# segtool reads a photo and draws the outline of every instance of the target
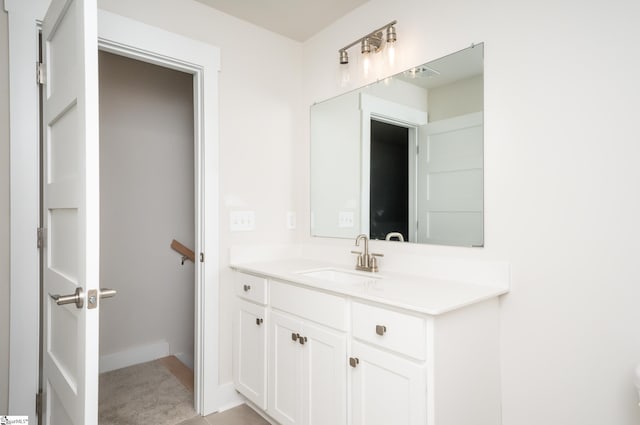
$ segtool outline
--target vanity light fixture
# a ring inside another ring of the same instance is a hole
[[[339,50],[339,63],[342,65],[348,65],[349,62],[348,49],[360,43],[361,47],[361,52],[363,56],[363,70],[366,78],[369,70],[371,59],[369,55],[382,51],[386,44],[386,49],[388,53],[389,64],[393,65],[395,58],[395,50],[394,45],[397,40],[397,36],[395,26],[398,22],[395,20],[371,32],[340,49]]]

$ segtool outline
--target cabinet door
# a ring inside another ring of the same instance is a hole
[[[282,313],[272,311],[270,319],[270,355],[268,403],[267,413],[283,425],[298,425],[302,423],[302,363],[303,347],[296,336],[302,332],[302,321]]]
[[[424,365],[418,364],[387,352],[354,341],[352,345],[352,359],[358,359],[356,366],[351,370],[352,376],[352,425],[426,425],[426,379]]]
[[[347,421],[346,398],[347,377],[346,338],[345,334],[305,322],[303,336],[307,338],[304,345],[303,366],[304,387],[303,392],[305,425],[346,425]]]
[[[266,308],[244,301],[240,301],[234,334],[235,361],[233,366],[235,388],[259,407],[265,409],[266,401]]]

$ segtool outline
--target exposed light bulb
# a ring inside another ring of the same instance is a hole
[[[397,40],[396,30],[394,26],[389,26],[386,30],[386,46],[387,62],[390,68],[395,65],[395,55],[396,57],[395,47]]]
[[[349,65],[347,64],[342,64],[344,65],[340,65],[340,75],[341,87],[344,87],[348,85],[350,81],[350,74]]]
[[[387,57],[389,66],[394,66],[395,62],[395,58],[396,54],[395,49],[395,43],[388,43],[386,50],[387,50]]]
[[[370,54],[363,54],[363,73],[365,78],[368,78],[369,71],[371,66],[371,63]]]

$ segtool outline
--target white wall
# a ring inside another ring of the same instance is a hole
[[[301,64],[301,44],[237,19],[192,0],[101,0],[98,7],[217,46],[221,49],[221,69],[219,81],[220,127],[220,218],[220,265],[221,269],[220,294],[220,382],[230,382],[232,378],[231,347],[232,290],[228,256],[228,247],[238,244],[286,243],[294,240],[296,232],[286,230],[286,211],[295,209],[293,166],[300,142],[309,129],[300,123],[306,122],[307,110],[301,106],[302,78],[300,74]],[[253,210],[256,214],[256,229],[252,232],[230,233],[228,220],[230,210]]]
[[[640,422],[632,381],[633,365],[640,360],[640,341],[636,327],[640,321],[637,245],[640,235],[640,194],[634,183],[640,181],[640,146],[635,137],[636,100],[640,95],[637,17],[640,13],[640,3],[623,0],[566,1],[450,0],[399,0],[393,3],[372,0],[302,45],[237,20],[192,1],[168,0],[101,0],[100,7],[219,46],[222,50],[222,71],[220,75],[221,202],[221,286],[221,382],[231,380],[230,292],[227,247],[240,243],[279,243],[294,240],[293,234],[284,229],[284,211],[298,209],[298,239],[343,250],[347,256],[353,241],[309,239],[308,105],[348,90],[340,87],[336,77],[337,49],[392,19],[398,19],[398,71],[466,47],[473,42],[485,42],[485,164],[486,248],[480,249],[372,243],[375,251],[506,260],[512,263],[512,292],[502,299],[502,347],[503,423],[507,425],[551,424],[574,425],[605,424],[628,425]],[[256,232],[230,234],[224,219],[232,208],[256,210]],[[0,330],[0,361],[5,346]],[[365,81],[352,78],[354,88]],[[0,61],[0,73],[7,70]]]
[[[360,97],[358,91],[314,105],[310,126],[310,131],[315,142],[312,147],[313,157],[311,176],[313,218],[312,233],[317,236],[334,237],[349,237],[360,233],[361,223],[361,198],[360,194],[361,182],[361,152]],[[353,225],[348,227],[339,227],[339,213],[351,213],[353,217]]]
[[[431,122],[451,118],[470,113],[483,111],[483,76],[477,76],[457,81],[454,83],[434,88],[429,90],[429,121]]]
[[[118,289],[118,295],[102,304],[100,322],[100,354],[112,360],[103,362],[110,368],[153,359],[131,357],[143,346],[155,345],[166,346],[167,352],[157,350],[148,355],[176,354],[190,365],[193,361],[194,325],[194,264],[188,261],[180,266],[180,255],[170,248],[171,241],[175,239],[194,249],[194,155],[193,80],[192,75],[100,51],[99,64],[100,80],[101,252],[101,286]]]
[[[8,59],[8,30],[7,13],[0,7],[0,414],[6,413],[8,408],[9,326],[9,291],[10,287],[9,252],[9,132],[9,92]]]
[[[393,19],[398,19],[398,70],[429,61],[478,42],[485,42],[485,167],[486,247],[482,249],[371,243],[375,251],[504,260],[512,264],[512,292],[501,299],[503,418],[504,425],[560,424],[565,425],[638,424],[640,415],[632,381],[633,365],[640,360],[639,256],[640,168],[637,164],[640,153],[636,126],[637,100],[640,95],[640,57],[638,51],[640,3],[623,0],[580,2],[576,0],[552,1],[399,0],[392,5],[382,0],[372,0],[304,43],[305,106],[345,91],[334,77],[338,48]],[[308,143],[295,153],[299,209],[308,208]],[[300,216],[301,238],[318,245],[330,245],[347,253],[354,241],[337,242],[306,237],[308,211]],[[366,82],[352,77],[353,87]]]

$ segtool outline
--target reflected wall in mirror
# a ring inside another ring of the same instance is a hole
[[[465,246],[483,246],[483,43],[405,71],[387,79],[311,106],[311,232],[312,236],[354,238],[363,232],[372,239],[390,239],[410,242]]]

